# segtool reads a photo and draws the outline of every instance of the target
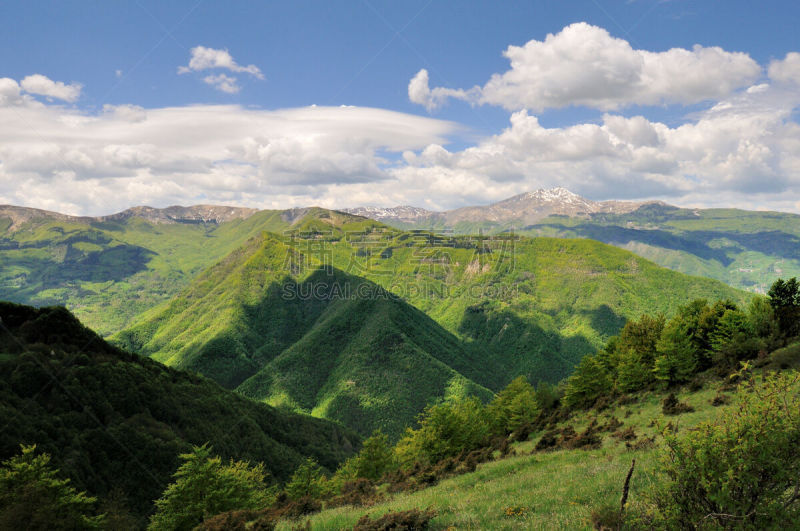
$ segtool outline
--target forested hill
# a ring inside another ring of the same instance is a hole
[[[9,303],[0,303],[0,420],[0,461],[18,453],[20,444],[36,444],[39,451],[51,453],[55,465],[80,489],[102,498],[121,498],[138,518],[149,513],[179,464],[178,455],[196,445],[208,443],[223,457],[263,462],[274,480],[285,480],[306,457],[312,456],[330,470],[358,449],[359,436],[329,421],[279,411],[226,390],[211,381],[117,349],[80,324],[67,310],[59,307],[36,309]]]

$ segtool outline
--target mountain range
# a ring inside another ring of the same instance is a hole
[[[464,207],[444,212],[435,212],[408,206],[389,208],[361,207],[344,210],[407,230],[433,230],[464,234],[510,232],[531,236],[546,236],[564,238],[590,238],[632,251],[661,265],[684,273],[715,278],[737,288],[763,293],[778,277],[800,276],[800,216],[788,213],[723,209],[696,209],[675,207],[662,202],[590,201],[560,187],[521,194],[487,206]]]
[[[560,215],[572,217],[588,217],[592,214],[602,213],[617,214],[629,213],[647,204],[664,204],[660,202],[593,201],[586,199],[560,186],[549,190],[541,189],[525,193],[485,206],[469,206],[443,212],[431,211],[411,206],[401,206],[390,208],[365,207],[345,208],[343,211],[381,221],[390,224],[409,224],[414,225],[425,224],[444,225],[450,229],[461,223],[485,222],[502,224],[513,223],[520,225],[532,224],[551,215]]]
[[[595,241],[496,236],[482,239],[470,236],[443,238],[431,233],[407,232],[340,212],[313,209],[296,218],[287,234],[262,233],[256,236],[199,275],[168,302],[136,317],[133,324],[110,338],[118,345],[175,367],[200,372],[228,388],[273,405],[336,420],[366,436],[378,427],[395,439],[426,405],[446,397],[475,395],[486,398],[520,374],[534,381],[556,382],[568,375],[575,364],[620,330],[626,320],[645,311],[671,313],[687,296],[746,301],[747,295],[713,280],[685,276],[659,267],[628,252]]]
[[[458,234],[395,228],[360,216],[317,208],[259,211],[204,207],[164,209],[134,208],[117,215],[94,218],[75,218],[7,208],[0,248],[0,298],[33,305],[64,304],[82,320],[124,348],[169,365],[203,374],[226,388],[271,405],[338,421],[364,435],[379,427],[396,439],[426,405],[449,396],[477,395],[487,399],[516,376],[555,383],[567,376],[583,356],[599,348],[629,320],[643,313],[670,313],[690,298],[747,300],[749,295],[711,279],[687,276],[661,267],[630,252],[594,240],[523,236],[499,229],[490,234]],[[591,215],[624,216],[663,205],[600,204],[597,212],[585,214],[588,203],[561,192],[536,196],[552,206],[569,202],[577,217],[547,217],[576,225],[595,220]],[[528,201],[521,197],[506,205]]]

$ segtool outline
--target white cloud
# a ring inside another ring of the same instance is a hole
[[[223,74],[219,74],[217,75],[210,75],[203,78],[203,81],[207,84],[222,92],[230,94],[238,93],[240,89],[237,78]]]
[[[15,80],[8,78],[0,78],[0,107],[10,105],[16,105],[22,102],[19,85]]]
[[[28,93],[40,95],[72,103],[78,100],[82,89],[82,85],[77,83],[66,84],[62,82],[56,82],[41,74],[36,74],[25,77],[20,84],[21,88]]]
[[[800,84],[800,53],[796,52],[789,52],[783,60],[775,60],[770,63],[768,70],[768,75],[772,80],[783,83],[791,83]]]
[[[219,68],[229,70],[233,72],[249,74],[259,79],[264,79],[262,72],[258,67],[252,64],[246,66],[242,66],[237,63],[226,49],[215,49],[202,46],[196,46],[190,50],[191,56],[188,66],[182,66],[177,69],[179,74]]]
[[[0,80],[0,97],[16,99],[15,107],[0,107],[0,202],[47,208],[75,214],[103,214],[141,204],[164,206],[171,204],[214,203],[240,204],[266,208],[334,204],[392,179],[390,171],[402,152],[419,150],[432,143],[443,143],[457,128],[453,123],[378,109],[351,107],[311,107],[271,111],[248,109],[234,105],[206,105],[144,109],[131,105],[105,106],[99,115],[23,99],[11,80]]]
[[[429,86],[429,75],[427,69],[421,69],[410,81],[408,87],[408,92],[409,100],[415,103],[425,106],[428,111],[433,111],[445,103],[449,98],[453,98],[468,101],[472,100],[479,95],[479,89],[475,88],[469,91],[439,87],[432,89]]]
[[[566,27],[556,34],[550,34],[542,41],[532,40],[521,46],[509,46],[503,54],[511,62],[509,71],[492,75],[486,85],[465,91],[460,89],[428,88],[427,73],[419,72],[409,86],[409,97],[430,109],[440,105],[449,97],[468,100],[476,103],[497,105],[512,111],[526,109],[537,111],[579,105],[605,110],[614,110],[632,105],[689,104],[726,97],[735,90],[749,85],[761,75],[761,67],[745,53],[729,52],[717,47],[704,47],[697,45],[691,50],[676,48],[661,52],[634,49],[626,40],[612,37],[605,29],[584,23],[577,23]]]
[[[445,208],[498,200],[523,191],[544,187],[562,186],[596,199],[636,199],[656,197],[674,201],[690,201],[697,204],[720,204],[721,198],[739,205],[776,203],[790,209],[800,196],[800,125],[791,120],[791,113],[800,101],[800,95],[793,92],[793,99],[779,89],[761,84],[692,117],[682,125],[672,127],[639,116],[629,117],[607,113],[600,124],[587,123],[564,127],[544,128],[535,116],[524,110],[512,114],[509,128],[464,150],[451,152],[440,145],[432,145],[417,153],[405,153],[406,166],[396,169],[394,175],[408,196],[447,198],[439,204]]]

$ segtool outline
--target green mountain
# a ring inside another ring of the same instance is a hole
[[[376,228],[369,234],[357,237],[351,234],[343,240],[325,243],[312,239],[315,254],[323,256],[335,266],[368,279],[400,297],[425,313],[463,341],[468,359],[481,361],[453,367],[465,376],[493,390],[500,390],[516,375],[525,375],[532,381],[546,380],[554,383],[567,376],[582,357],[600,347],[611,336],[617,334],[626,321],[643,313],[671,313],[688,298],[729,299],[741,303],[750,298],[747,294],[710,279],[687,276],[658,266],[629,252],[591,240],[517,237],[513,235],[481,236],[451,236]],[[308,249],[309,240],[292,242],[295,247]]]
[[[142,316],[137,324],[113,337],[122,346],[176,367],[198,371],[251,397],[341,421],[365,434],[376,426],[396,435],[429,402],[445,396],[475,393],[488,396],[481,386],[498,391],[517,375],[555,383],[566,376],[583,356],[596,350],[630,318],[646,312],[669,314],[688,298],[730,299],[742,303],[748,296],[717,281],[683,275],[658,266],[621,249],[588,240],[506,237],[450,237],[418,232],[404,232],[345,215],[317,209],[294,223],[298,229],[285,237],[263,233],[203,273],[173,301]]]
[[[657,202],[640,203],[616,201],[597,202],[585,199],[562,188],[522,194],[490,205],[462,208],[445,212],[433,212],[412,207],[347,209],[349,212],[365,216],[404,230],[427,230],[448,231],[455,234],[499,233],[509,231],[524,235],[566,238],[589,238],[621,247],[676,271],[715,278],[737,288],[762,293],[778,278],[800,275],[800,215],[779,212],[749,211],[734,209],[696,209],[680,208]]]
[[[193,284],[166,306],[147,313],[139,324],[113,337],[118,344],[172,366],[200,372],[255,399],[341,421],[367,435],[377,427],[396,437],[429,402],[443,397],[476,394],[488,399],[492,393],[459,374],[453,367],[468,367],[476,373],[479,363],[471,364],[459,340],[421,312],[373,283],[332,268],[310,268],[294,273],[286,260],[296,255],[294,248],[275,235],[263,233],[199,276]]]
[[[115,215],[97,218],[75,217],[44,211],[18,207],[0,206],[0,299],[39,306],[66,305],[83,321],[104,336],[126,327],[134,316],[171,298],[190,282],[192,278],[263,230],[280,232],[291,227],[292,211],[258,211],[231,208],[234,214],[214,212],[224,207],[173,207],[161,210],[138,207]]]
[[[747,211],[734,209],[686,209],[660,204],[648,204],[626,214],[593,214],[587,219],[551,217],[520,229],[521,234],[590,238],[624,248],[673,270],[717,279],[737,288],[764,293],[777,278],[800,276],[800,216],[788,213]]]
[[[239,386],[238,390],[248,397],[309,412],[316,416],[337,420],[367,435],[378,427],[394,438],[412,423],[418,413],[436,399],[475,395],[487,401],[493,395],[490,391],[466,378],[454,369],[470,363],[466,352],[456,338],[421,312],[370,282],[336,272],[333,276],[321,271],[309,278],[304,285],[311,286],[329,283],[330,289],[323,297],[334,299],[304,336]],[[369,296],[359,296],[359,291],[369,291]],[[341,292],[346,298],[337,298]],[[298,293],[305,288],[300,284]]]
[[[67,310],[59,307],[36,309],[9,303],[0,304],[0,461],[19,452],[19,444],[33,444],[53,456],[54,464],[66,474],[77,487],[101,498],[122,496],[138,518],[152,511],[152,501],[161,494],[179,464],[178,455],[193,446],[208,443],[223,457],[263,462],[275,480],[285,480],[308,455],[332,470],[358,446],[358,435],[336,424],[306,416],[283,412],[226,390],[211,381],[117,349],[80,324]]]

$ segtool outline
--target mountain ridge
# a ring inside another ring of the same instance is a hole
[[[593,201],[580,196],[562,187],[556,187],[551,189],[539,189],[522,193],[487,205],[467,206],[445,211],[432,211],[408,205],[387,208],[373,207],[355,207],[342,209],[342,211],[386,222],[415,223],[427,221],[449,224],[484,221],[503,223],[513,222],[532,223],[551,215],[561,215],[587,217],[591,214],[602,213],[618,214],[631,212],[645,205],[654,204],[667,205],[660,201]]]

